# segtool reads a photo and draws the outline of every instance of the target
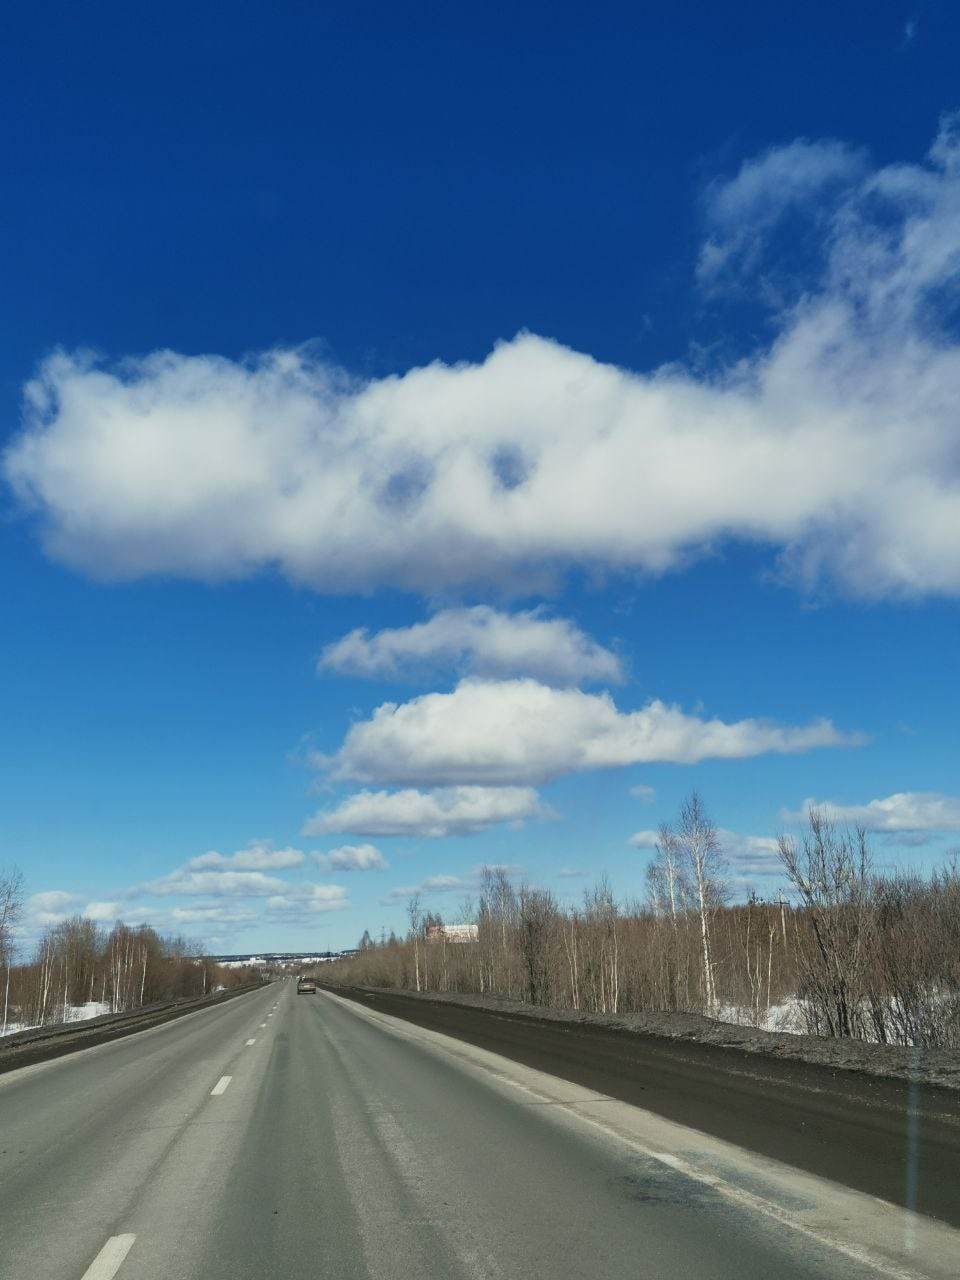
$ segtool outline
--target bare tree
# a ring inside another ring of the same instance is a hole
[[[677,836],[668,824],[662,824],[658,834],[655,857],[648,865],[646,873],[650,903],[656,916],[670,921],[668,938],[662,940],[659,952],[664,971],[664,1002],[666,1007],[681,1008],[686,1002],[684,996],[686,985],[686,949],[681,933],[681,926],[688,908],[691,894],[683,863],[682,853]]]
[[[710,934],[710,920],[713,910],[722,903],[725,896],[723,877],[724,866],[716,827],[707,814],[698,792],[693,791],[682,805],[675,840],[691,880],[696,897],[699,915],[703,986],[705,1006],[710,1013],[717,1008],[716,984]]]
[[[547,948],[550,929],[556,915],[556,905],[552,895],[548,892],[523,886],[518,893],[520,945],[526,979],[527,996],[531,1004],[546,1004]]]
[[[804,974],[804,992],[813,1023],[812,1030],[840,1037],[855,1036],[859,1007],[861,969],[864,956],[865,926],[870,894],[870,856],[863,828],[839,830],[821,810],[810,810],[807,829],[798,845],[788,836],[780,836],[778,851],[781,863],[807,911],[812,933],[812,946],[798,932],[798,951]]]
[[[659,827],[656,858],[647,866],[647,877],[657,910],[668,912],[672,923],[676,927],[678,913],[684,909],[687,892],[684,876],[681,851],[677,837],[669,825],[665,823]]]
[[[593,940],[590,970],[594,987],[593,1005],[596,1012],[615,1013],[619,1011],[620,995],[620,954],[619,911],[606,876],[602,876],[593,889],[584,893],[584,922]]]
[[[486,987],[491,990],[497,989],[508,995],[520,995],[522,989],[518,975],[513,943],[518,923],[518,895],[503,867],[483,866],[481,874],[480,899],[478,918],[482,952],[486,963]]]
[[[403,942],[393,934],[330,967],[329,977],[352,984],[481,993],[591,1012],[632,1012],[651,1009],[712,1009],[728,1006],[757,1025],[766,1025],[775,1006],[784,1002],[788,1018],[798,997],[810,1031],[928,1047],[960,1047],[960,866],[951,864],[925,878],[912,872],[872,877],[862,833],[838,833],[817,814],[800,846],[784,838],[782,854],[800,900],[788,903],[781,895],[727,906],[716,833],[697,796],[685,805],[676,829],[663,833],[647,902],[617,903],[603,878],[575,908],[562,912],[550,894],[528,886],[514,888],[503,868],[491,868],[483,875],[477,911],[477,934],[424,947],[424,924],[438,919],[414,903],[410,931]],[[51,982],[51,965],[38,954],[31,991]]]
[[[15,867],[0,874],[0,962],[5,968],[4,986],[3,1033],[7,1032],[10,986],[10,977],[13,949],[13,929],[21,915],[23,902],[23,874]]]
[[[413,941],[415,973],[415,988],[417,992],[421,992],[420,948],[419,944],[423,926],[422,902],[420,893],[415,893],[408,899],[407,912],[410,928],[410,935]]]

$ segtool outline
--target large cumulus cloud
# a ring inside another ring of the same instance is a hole
[[[960,353],[949,323],[960,269],[960,153],[954,120],[947,120],[924,163],[873,169],[843,146],[794,143],[792,155],[769,152],[711,193],[711,226],[700,272],[714,284],[733,271],[763,287],[763,251],[783,214],[810,217],[817,240],[813,275],[780,306],[775,340],[711,377],[673,366],[638,375],[529,333],[499,344],[481,364],[433,365],[377,380],[357,383],[303,350],[272,351],[244,362],[160,352],[111,367],[69,352],[50,356],[27,389],[25,426],[4,457],[6,475],[23,505],[35,511],[48,553],[87,572],[106,577],[174,574],[204,578],[239,576],[271,566],[324,592],[366,589],[385,583],[427,592],[478,584],[529,584],[574,565],[663,573],[726,538],[766,543],[786,572],[808,585],[826,580],[866,597],[960,593],[960,456],[956,405],[960,402]]]

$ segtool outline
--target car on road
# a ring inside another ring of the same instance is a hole
[[[297,984],[297,993],[315,994],[317,989],[316,981],[310,977],[299,977]]]

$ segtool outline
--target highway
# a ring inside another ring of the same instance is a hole
[[[835,1277],[839,1280],[957,1276],[960,1234],[950,1227],[585,1087],[437,1032],[326,993],[298,996],[288,980],[145,1032],[0,1076],[0,1279],[5,1280],[267,1280],[446,1278],[647,1278],[651,1280]]]

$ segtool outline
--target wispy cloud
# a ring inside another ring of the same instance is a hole
[[[411,789],[396,791],[362,791],[347,798],[334,808],[320,811],[307,821],[303,830],[308,835],[349,832],[357,835],[376,836],[415,836],[435,838],[476,834],[500,823],[516,825],[527,820],[552,816],[533,789],[524,787],[455,786],[426,791]]]
[[[776,837],[745,834],[721,828],[718,833],[722,852],[728,861],[735,877],[774,877],[783,878],[784,872],[778,854],[778,841]]]
[[[136,887],[132,892],[161,896],[193,896],[197,895],[246,897],[265,896],[283,891],[286,881],[254,871],[192,871],[185,869],[178,869],[166,875],[146,882]]]
[[[814,141],[799,138],[789,144],[771,148],[743,163],[735,177],[715,182],[707,192],[707,209],[710,234],[701,251],[698,264],[699,280],[712,285],[719,279],[731,284],[731,274],[752,271],[762,259],[768,238],[790,211],[811,214],[819,205],[820,216],[831,217],[836,197],[851,192],[863,179],[868,169],[866,154],[836,140]]]
[[[936,834],[960,831],[960,798],[936,792],[901,792],[859,804],[806,799],[798,811],[784,811],[783,818],[789,822],[804,822],[811,809],[818,809],[837,822],[862,827],[868,831],[894,836],[909,837],[908,843],[924,843]]]
[[[266,843],[254,843],[244,849],[227,855],[212,850],[191,859],[187,865],[190,869],[199,870],[215,869],[220,870],[256,870],[263,871],[287,869],[300,866],[305,862],[305,855],[302,851],[291,848],[275,850]]]
[[[654,803],[656,796],[655,790],[652,786],[641,784],[630,787],[629,793],[632,797],[638,800],[643,804],[648,805]]]
[[[394,679],[440,668],[491,678],[530,676],[547,684],[564,686],[595,682],[618,683],[624,678],[619,656],[592,640],[568,619],[546,617],[541,609],[510,614],[487,606],[441,610],[426,622],[404,628],[382,630],[373,634],[359,628],[324,648],[318,663],[319,670],[383,679]]]
[[[465,874],[436,874],[428,876],[416,883],[391,889],[383,899],[385,903],[407,900],[416,894],[428,899],[435,896],[456,893],[467,895],[475,893],[481,885],[482,875],[485,867],[481,865],[473,868]],[[523,868],[515,864],[492,864],[488,869],[496,871],[501,870],[510,875],[520,874]]]
[[[744,834],[720,827],[717,832],[721,853],[727,861],[734,880],[739,883],[745,876],[764,877],[782,875],[782,867],[777,854],[778,842],[774,837]],[[629,843],[636,848],[651,851],[657,848],[660,833],[651,829],[636,831],[629,839]]]
[[[46,912],[60,912],[65,911],[82,901],[81,897],[75,893],[61,890],[50,890],[32,894],[26,899],[25,908],[29,913]]]
[[[314,853],[313,859],[321,870],[328,871],[384,870],[389,866],[381,852],[371,843],[357,846],[345,845],[325,853]]]
[[[347,891],[343,886],[335,884],[322,885],[309,884],[305,885],[286,886],[283,893],[270,896],[267,900],[266,905],[270,913],[284,917],[297,916],[308,916],[346,909],[349,905]]]
[[[121,918],[123,914],[125,904],[121,901],[115,900],[89,901],[83,909],[82,914],[88,919],[101,923],[111,923]]]

